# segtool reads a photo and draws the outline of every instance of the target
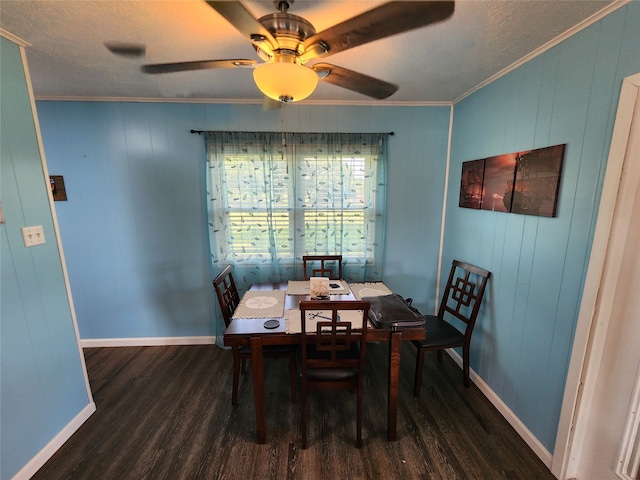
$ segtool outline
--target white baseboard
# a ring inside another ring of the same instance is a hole
[[[496,408],[547,467],[551,468],[553,456],[500,398],[484,381],[476,372],[470,369],[470,378],[473,382]],[[448,349],[447,352],[456,363],[462,368],[462,358],[454,349]]]
[[[35,456],[13,477],[13,480],[27,480],[31,478],[59,449],[80,427],[96,410],[95,402],[91,402],[73,419]]]
[[[80,339],[80,346],[83,348],[108,347],[143,346],[157,346],[180,345],[191,345],[216,344],[216,336],[193,336],[191,337],[170,337],[118,338],[92,339]]]

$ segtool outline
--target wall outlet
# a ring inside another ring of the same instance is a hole
[[[42,225],[38,225],[40,226],[22,227],[22,233],[25,247],[30,247],[41,244],[45,244],[45,239]]]

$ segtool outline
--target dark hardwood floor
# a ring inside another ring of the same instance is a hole
[[[299,450],[300,404],[290,404],[287,360],[267,360],[265,366],[268,440],[266,445],[257,445],[250,369],[241,379],[238,406],[230,406],[232,354],[215,346],[126,347],[85,349],[85,357],[97,411],[35,475],[33,480],[82,479],[172,479],[483,479],[542,480],[555,478],[476,387],[463,388],[460,368],[446,354],[443,364],[436,363],[435,356],[427,353],[421,398],[417,402],[412,395],[415,349],[408,344],[403,347],[397,442],[386,441],[387,345],[370,343],[368,351],[362,450],[355,449],[355,395],[342,391],[310,392],[308,450]]]

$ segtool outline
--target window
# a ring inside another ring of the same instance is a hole
[[[384,134],[290,134],[285,145],[280,133],[209,132],[208,137],[208,179],[210,226],[213,258],[224,263],[256,265],[295,264],[304,254],[341,253],[346,264],[372,265],[379,261],[384,225],[383,207],[384,203]]]

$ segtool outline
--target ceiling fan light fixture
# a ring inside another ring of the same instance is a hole
[[[318,83],[318,75],[310,68],[296,63],[278,62],[273,63],[266,63],[255,68],[253,74],[255,83],[264,95],[271,98],[285,103],[303,100],[313,93]]]

